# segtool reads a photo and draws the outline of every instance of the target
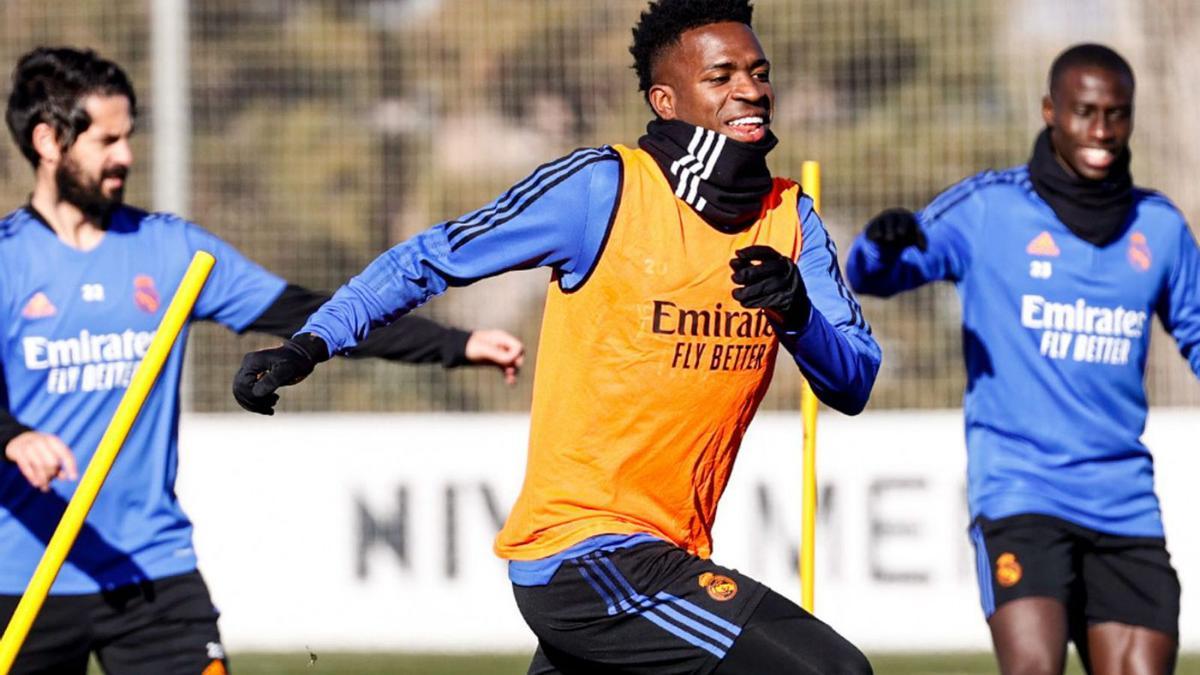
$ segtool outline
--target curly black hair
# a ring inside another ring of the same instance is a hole
[[[633,42],[629,49],[634,59],[634,68],[638,77],[640,91],[647,97],[652,83],[652,71],[655,63],[665,49],[677,43],[682,33],[693,28],[724,22],[737,22],[750,26],[753,10],[750,0],[652,0],[646,10],[642,12],[638,23],[633,29]]]
[[[38,123],[47,123],[55,130],[61,147],[66,150],[73,144],[77,136],[90,126],[92,120],[84,108],[85,99],[91,95],[120,95],[128,98],[132,115],[136,116],[136,98],[133,87],[125,71],[114,62],[101,57],[91,50],[68,47],[39,47],[23,55],[19,60],[12,76],[12,89],[8,101],[6,120],[9,130],[24,156],[36,168],[41,158],[33,147],[32,134]]]

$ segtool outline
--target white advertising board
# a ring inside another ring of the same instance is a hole
[[[222,633],[232,649],[359,649],[443,651],[532,650],[534,642],[513,603],[504,563],[491,554],[491,541],[522,484],[528,419],[520,415],[287,415],[269,419],[245,415],[196,415],[183,419],[179,495],[194,522],[201,568],[222,611]],[[817,536],[816,613],[865,650],[986,650],[990,644],[979,606],[973,553],[966,535],[965,458],[960,411],[869,413],[853,419],[826,413],[820,420],[818,473],[821,499]],[[798,415],[763,414],[752,424],[721,506],[715,530],[715,561],[739,569],[798,600],[797,549],[800,536],[801,427]],[[1170,545],[1184,588],[1181,636],[1184,648],[1200,649],[1200,622],[1190,615],[1200,608],[1200,534],[1190,520],[1200,512],[1200,459],[1196,455],[1200,410],[1155,410],[1144,440],[1153,449]]]

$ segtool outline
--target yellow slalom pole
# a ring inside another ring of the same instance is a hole
[[[213,255],[200,251],[195,254],[179,287],[169,305],[144,358],[136,370],[130,383],[54,533],[0,641],[0,675],[8,675],[15,659],[101,488],[117,455],[159,374],[215,262]]]
[[[802,536],[800,553],[801,601],[803,609],[814,613],[815,538],[817,501],[816,461],[816,445],[818,402],[807,380],[802,383],[801,404],[804,433],[803,439]],[[802,163],[801,182],[803,191],[813,199],[815,209],[819,215],[821,208],[821,183],[820,166],[818,162],[809,160]]]

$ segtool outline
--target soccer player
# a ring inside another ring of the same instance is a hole
[[[529,673],[867,673],[871,666],[857,649],[828,626],[755,580],[711,561],[713,519],[744,433],[767,389],[781,342],[824,403],[852,415],[865,406],[881,355],[839,271],[833,244],[800,185],[770,174],[765,158],[777,141],[769,127],[775,108],[768,61],[752,28],[748,0],[656,0],[642,13],[631,47],[640,88],[655,116],[636,147],[608,146],[581,150],[542,166],[490,204],[460,218],[442,223],[386,252],[333,296],[284,347],[248,354],[233,384],[243,405],[256,412],[269,413],[279,386],[296,383],[330,355],[341,352],[446,288],[517,268],[544,266],[553,270],[543,318],[525,483],[494,547],[507,560],[518,607],[540,642]]]
[[[6,119],[18,147],[34,167],[35,180],[29,203],[0,220],[0,367],[6,386],[0,388],[0,623],[5,626],[74,490],[73,481],[91,456],[195,251],[209,250],[218,260],[192,314],[195,319],[216,321],[237,332],[259,331],[282,336],[292,335],[309,313],[328,297],[285,283],[198,226],[170,214],[151,214],[122,205],[123,187],[134,160],[129,145],[136,111],[135,91],[121,67],[87,50],[39,48],[21,57],[14,72]],[[184,359],[185,328],[105,484],[18,658],[14,673],[84,674],[92,650],[108,673],[218,674],[226,672],[215,610],[197,568],[190,523],[174,495],[180,377]],[[374,336],[348,355],[457,364],[469,361],[493,364],[513,375],[521,360],[522,343],[500,330],[466,333],[414,318]]]
[[[874,218],[853,244],[846,271],[856,291],[885,297],[936,280],[954,280],[963,303],[963,333],[968,382],[964,402],[973,542],[977,552],[982,601],[1002,673],[1062,673],[1068,638],[1074,640],[1090,673],[1171,673],[1176,657],[1180,587],[1166,550],[1150,455],[1139,439],[1148,413],[1143,381],[1153,314],[1173,336],[1192,370],[1200,376],[1200,251],[1182,215],[1162,194],[1133,186],[1129,169],[1135,76],[1124,58],[1105,46],[1085,44],[1066,49],[1052,64],[1041,112],[1047,127],[1038,135],[1028,165],[977,174],[948,189],[917,214],[891,209]]]

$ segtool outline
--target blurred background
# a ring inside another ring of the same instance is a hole
[[[128,202],[187,215],[291,282],[332,291],[386,248],[431,225],[480,207],[539,165],[581,146],[636,142],[650,116],[637,89],[627,46],[643,0],[0,0],[0,68],[10,69],[20,54],[43,43],[88,46],[126,66],[138,90],[140,113]],[[513,389],[494,372],[335,361],[285,397],[284,410],[310,413],[272,424],[234,411],[228,383],[244,352],[272,342],[206,325],[193,329],[185,407],[182,441],[180,493],[197,525],[197,547],[234,654],[263,649],[285,654],[275,672],[299,672],[317,651],[330,672],[523,672],[532,638],[513,608],[503,566],[487,547],[520,483],[538,330],[549,270],[536,270],[497,277],[433,300],[418,313],[467,328],[500,327],[529,344],[528,372]],[[772,62],[777,96],[775,174],[796,177],[806,158],[822,162],[824,220],[843,254],[869,216],[889,206],[917,207],[973,172],[1025,163],[1038,130],[1047,68],[1059,51],[1082,40],[1108,43],[1130,60],[1138,79],[1133,171],[1136,183],[1166,192],[1193,224],[1200,221],[1200,90],[1190,69],[1200,62],[1200,1],[1179,0],[755,0],[755,27]],[[880,673],[989,672],[988,637],[976,604],[973,557],[966,540],[961,412],[962,378],[959,303],[953,287],[943,284],[863,307],[886,356],[866,417],[823,416],[817,612],[872,653],[949,649],[978,653],[969,661],[875,660]],[[719,558],[797,596],[799,382],[785,362],[754,425],[722,507]],[[1154,412],[1147,435],[1156,463],[1172,546],[1184,583],[1183,649],[1200,648],[1200,630],[1189,620],[1188,569],[1200,569],[1200,543],[1187,514],[1200,509],[1195,442],[1200,386],[1158,324],[1146,383]],[[516,658],[439,671],[426,662],[337,661],[345,650],[525,652]],[[8,141],[0,143],[0,209],[14,209],[26,199],[32,180],[28,164]],[[250,660],[235,661],[243,673],[259,672]],[[1200,672],[1194,656],[1178,672]]]
[[[230,0],[180,1],[6,0],[0,3],[0,64],[10,67],[20,53],[39,44],[68,43],[93,47],[128,67],[141,100],[131,203],[181,211],[292,282],[333,290],[385,248],[433,224],[480,207],[541,163],[584,145],[635,143],[650,115],[637,90],[627,46],[643,0]],[[1126,55],[1138,76],[1133,178],[1167,193],[1193,222],[1200,213],[1200,187],[1195,179],[1198,93],[1186,71],[1200,53],[1200,5],[1191,0],[995,0],[757,0],[754,24],[771,60],[779,106],[774,125],[782,143],[769,160],[776,175],[797,175],[805,158],[823,162],[825,219],[842,252],[872,213],[895,204],[915,209],[966,175],[1025,162],[1040,124],[1039,103],[1051,58],[1076,41],[1104,41]],[[958,297],[944,284],[885,303],[866,299],[865,312],[887,355],[871,408],[958,407],[962,388]],[[530,377],[509,391],[492,372],[389,368],[387,364],[347,363],[320,371],[329,386],[302,388],[285,400],[291,411],[520,411],[528,408]],[[535,270],[454,290],[419,311],[462,327],[510,329],[535,347],[548,270]],[[192,411],[232,411],[227,381],[242,353],[263,344],[208,327],[192,337]],[[1152,405],[1196,405],[1200,389],[1160,329],[1147,381]],[[0,199],[16,208],[29,190],[29,167],[10,142],[0,147]],[[184,147],[169,156],[156,148],[156,121],[181,117],[187,131]],[[797,404],[798,377],[784,365],[765,405],[784,410]],[[179,53],[181,68],[166,84],[181,86],[181,97],[156,92],[155,53]],[[156,194],[154,173],[182,178],[174,198]],[[175,37],[154,26],[180,25]]]
[[[637,91],[627,46],[643,0],[125,0],[5,0],[0,3],[0,64],[9,69],[19,54],[38,44],[88,45],[128,67],[142,100],[130,202],[183,212],[291,282],[333,290],[384,249],[435,223],[477,208],[544,162],[582,146],[636,142],[650,116]],[[842,252],[870,215],[893,204],[915,208],[966,175],[1025,162],[1040,125],[1039,106],[1049,62],[1064,48],[1083,39],[1111,44],[1130,60],[1139,79],[1133,169],[1136,182],[1164,191],[1195,223],[1200,215],[1198,92],[1187,69],[1200,58],[1200,4],[1190,0],[975,0],[757,0],[754,24],[771,60],[779,99],[775,129],[782,142],[770,159],[776,174],[797,176],[804,158],[823,162],[825,219]],[[871,404],[872,409],[957,407],[962,391],[958,301],[952,286],[940,285],[887,302],[866,300],[864,309],[887,355]],[[332,385],[302,388],[285,399],[286,408],[307,411],[526,411],[531,377],[509,391],[492,372],[340,362],[318,374]],[[548,270],[496,278],[432,301],[421,314],[466,327],[504,327],[527,340],[534,355]],[[204,326],[193,335],[190,408],[199,412],[233,410],[227,382],[242,353],[265,343]],[[1152,405],[1182,406],[1200,404],[1200,387],[1160,329],[1147,379]],[[11,143],[0,144],[0,200],[14,208],[27,196],[29,168]],[[799,401],[794,369],[784,364],[765,406],[793,410]],[[165,119],[184,140],[172,153],[155,148]]]

